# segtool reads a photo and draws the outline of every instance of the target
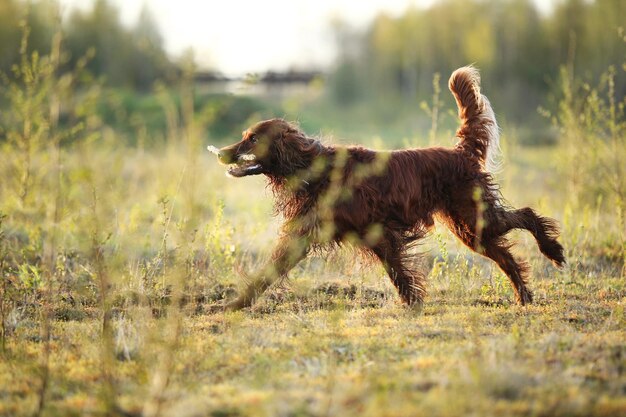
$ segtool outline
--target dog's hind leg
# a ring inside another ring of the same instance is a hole
[[[420,308],[426,295],[424,274],[420,272],[415,262],[417,255],[413,254],[408,254],[406,244],[401,237],[395,233],[391,232],[385,234],[381,241],[370,249],[383,264],[386,271],[397,290],[403,302],[410,306]]]
[[[512,229],[524,229],[529,231],[535,238],[539,247],[540,251],[558,267],[562,267],[566,262],[564,254],[564,249],[557,239],[559,235],[559,230],[555,220],[538,215],[532,208],[527,207],[515,210],[509,210],[499,209],[495,214],[496,222],[492,225],[487,226],[489,232],[496,236],[502,236]]]
[[[532,302],[532,293],[527,287],[528,266],[525,262],[515,259],[510,251],[511,245],[502,235],[513,227],[506,229],[506,225],[496,223],[492,211],[486,211],[486,225],[483,230],[477,230],[478,220],[478,214],[474,206],[466,206],[464,211],[460,211],[444,214],[443,219],[451,231],[469,248],[478,253],[495,261],[509,279],[515,292],[518,303],[524,305]]]
[[[526,262],[514,258],[510,251],[511,244],[505,239],[501,237],[484,243],[484,251],[482,254],[495,261],[510,280],[516,295],[516,299],[519,304],[524,305],[532,303],[533,299],[532,293],[527,287],[527,278],[529,267]]]
[[[307,237],[298,235],[283,234],[274,249],[271,258],[262,270],[257,273],[246,287],[239,295],[236,299],[228,303],[225,307],[226,310],[238,310],[252,305],[258,297],[278,279],[285,276],[301,260],[307,256],[309,245],[309,241]]]

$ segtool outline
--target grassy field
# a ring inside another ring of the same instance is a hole
[[[569,266],[559,272],[542,259],[529,234],[518,234],[517,253],[531,259],[535,305],[518,307],[506,278],[495,266],[461,247],[446,230],[437,228],[424,245],[429,294],[422,313],[405,310],[380,266],[365,263],[348,248],[304,261],[251,309],[234,313],[212,313],[213,304],[234,294],[246,273],[257,268],[275,240],[279,219],[273,218],[271,196],[262,178],[228,179],[202,143],[180,142],[149,151],[121,147],[105,138],[100,145],[79,144],[63,150],[48,148],[34,155],[25,194],[17,173],[20,152],[6,148],[0,163],[3,218],[0,239],[2,341],[0,367],[0,415],[289,416],[420,416],[499,415],[522,416],[617,416],[626,414],[626,335],[623,227],[613,207],[604,203],[584,204],[573,199],[555,166],[564,148],[523,148],[505,136],[507,163],[500,177],[505,197],[515,206],[530,205],[561,222]]]
[[[433,144],[452,145],[457,118],[451,97],[441,92],[439,75],[434,75],[431,104],[403,96],[404,88],[416,75],[403,57],[386,63],[371,57],[348,68],[343,77],[314,80],[306,93],[283,98],[199,92],[191,65],[167,83],[156,82],[150,94],[113,87],[87,70],[94,52],[72,56],[63,50],[60,33],[54,36],[49,53],[28,52],[29,25],[24,24],[19,60],[0,79],[0,416],[231,416],[374,416],[626,416],[626,106],[622,82],[626,69],[621,57],[593,82],[575,77],[604,62],[585,58],[607,50],[595,25],[587,27],[591,38],[579,37],[579,51],[592,44],[593,54],[580,53],[557,73],[545,73],[522,53],[503,54],[503,68],[517,68],[517,55],[532,74],[550,83],[540,124],[527,120],[519,130],[507,123],[529,113],[538,118],[534,106],[502,117],[505,166],[497,178],[510,205],[530,206],[560,222],[569,265],[559,272],[544,260],[530,234],[514,233],[516,254],[530,260],[535,304],[518,307],[506,276],[493,264],[467,251],[447,230],[437,227],[419,249],[424,252],[423,268],[429,271],[425,306],[418,312],[405,308],[380,265],[369,263],[350,247],[307,258],[251,308],[226,314],[217,307],[238,292],[271,251],[281,219],[272,216],[272,197],[262,178],[229,179],[206,148],[207,142],[231,140],[250,123],[275,115],[299,120],[307,133],[336,132],[348,140],[377,148]],[[377,88],[362,96],[360,84],[385,72],[398,92],[382,98]],[[520,106],[533,91],[512,87],[510,103],[494,103],[497,112]],[[592,15],[600,27],[610,27],[604,16],[616,2],[598,2],[605,5]],[[474,37],[466,39],[482,54],[491,44]],[[415,39],[400,30],[398,46]],[[387,57],[390,42],[380,41],[382,56]],[[421,77],[440,65],[426,59],[428,68]]]
[[[421,416],[498,415],[521,416],[617,416],[626,415],[626,267],[626,180],[622,162],[626,159],[626,103],[615,98],[616,68],[611,66],[597,88],[575,81],[565,70],[555,115],[542,110],[555,125],[550,147],[521,147],[523,133],[504,128],[505,169],[498,177],[504,195],[513,206],[531,206],[560,222],[569,265],[561,272],[546,263],[528,234],[516,233],[518,255],[530,259],[535,304],[518,307],[506,278],[493,264],[468,252],[445,230],[437,228],[419,249],[425,252],[423,267],[429,271],[427,300],[421,313],[404,308],[380,265],[368,263],[349,247],[305,260],[249,310],[223,314],[215,307],[245,285],[247,273],[259,268],[276,239],[280,219],[272,217],[272,200],[262,178],[229,179],[206,149],[207,138],[244,128],[238,120],[261,118],[260,101],[245,103],[221,96],[201,107],[188,81],[175,96],[163,89],[155,97],[127,106],[132,112],[103,113],[97,109],[106,92],[98,82],[80,87],[80,69],[59,76],[60,54],[54,51],[47,58],[25,57],[3,87],[0,140],[0,411],[1,416]],[[377,131],[359,141],[379,148],[391,143],[452,145],[452,132],[445,132],[450,111],[423,104],[433,123],[430,132],[415,128],[407,134],[391,129],[384,138]],[[331,129],[342,114],[322,124],[324,102],[277,103],[277,107],[309,115],[305,122]],[[158,102],[163,112],[143,117]],[[153,140],[150,128],[158,125],[162,135]]]

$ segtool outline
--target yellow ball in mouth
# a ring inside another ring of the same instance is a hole
[[[263,169],[260,163],[253,163],[256,159],[256,155],[252,154],[244,154],[238,156],[236,163],[230,164],[225,175],[232,177],[241,177],[251,175],[256,175],[262,173]],[[220,149],[212,145],[208,145],[206,150],[216,155],[220,160]]]

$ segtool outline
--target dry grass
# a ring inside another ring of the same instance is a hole
[[[98,119],[93,98],[101,94],[97,84],[78,89],[81,67],[59,78],[59,50],[46,57],[23,55],[19,70],[3,92],[11,111],[3,113],[0,171],[0,407],[0,416],[122,415],[127,416],[446,416],[473,415],[545,416],[620,416],[626,414],[626,362],[624,186],[621,164],[626,129],[622,103],[614,101],[613,70],[608,72],[608,100],[597,90],[564,84],[564,98],[554,119],[566,143],[552,148],[518,148],[510,134],[503,139],[509,159],[501,181],[504,194],[514,206],[532,206],[562,222],[569,266],[561,273],[545,263],[530,236],[518,233],[518,253],[531,259],[536,304],[518,307],[505,276],[489,262],[468,253],[446,231],[438,229],[421,249],[428,252],[423,267],[432,268],[428,282],[430,293],[420,314],[402,307],[381,266],[363,263],[350,249],[308,259],[291,272],[290,279],[271,289],[252,309],[235,313],[214,312],[216,303],[233,295],[246,272],[258,268],[275,240],[278,220],[271,217],[271,199],[261,178],[227,179],[210,154],[200,153],[207,121],[201,112],[194,113],[191,87],[181,90],[182,122],[173,101],[165,106],[169,129],[164,147],[125,149],[122,138]],[[438,95],[428,109],[434,121],[429,140],[437,139]],[[590,159],[579,158],[581,149],[596,150]],[[64,126],[59,119],[61,110],[66,112]]]
[[[183,145],[149,152],[110,148],[77,148],[63,153],[61,215],[56,223],[49,213],[54,190],[41,183],[26,206],[13,199],[9,187],[3,189],[3,280],[16,286],[3,294],[6,334],[0,367],[0,415],[25,415],[330,416],[508,415],[517,416],[617,416],[626,413],[626,319],[624,313],[626,288],[620,256],[614,257],[615,243],[603,228],[613,217],[593,208],[584,213],[568,214],[568,197],[562,195],[545,164],[559,149],[530,150],[516,149],[503,178],[504,193],[514,205],[531,204],[563,222],[570,266],[559,273],[541,259],[530,237],[520,234],[519,252],[531,257],[536,304],[524,308],[517,306],[505,277],[491,264],[469,254],[441,229],[427,243],[430,293],[421,314],[404,309],[379,265],[363,265],[349,250],[305,261],[292,272],[290,280],[275,288],[251,310],[234,313],[211,313],[211,306],[241,283],[237,271],[256,268],[275,236],[277,220],[271,218],[271,200],[260,178],[227,179],[209,155],[191,155]],[[54,262],[46,258],[54,235]]]

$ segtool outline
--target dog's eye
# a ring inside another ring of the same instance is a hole
[[[249,140],[253,143],[256,143],[257,141],[257,137],[255,135],[251,135],[253,136],[250,136]]]

